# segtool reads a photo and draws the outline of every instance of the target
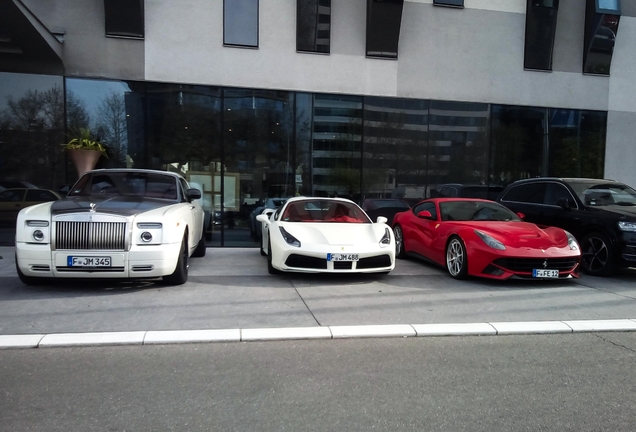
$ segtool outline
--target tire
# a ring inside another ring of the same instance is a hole
[[[187,238],[187,234],[183,240],[181,246],[177,263],[175,270],[172,274],[167,276],[163,276],[163,280],[166,284],[173,285],[181,285],[187,282],[188,276],[188,257]]]
[[[269,241],[268,244],[267,262],[268,270],[269,274],[275,275],[280,273],[280,270],[277,269],[273,267],[272,262],[271,241]]]
[[[203,257],[206,255],[207,249],[206,244],[205,237],[203,234],[202,236],[198,243],[197,242],[197,246],[192,255],[192,257]]]
[[[617,270],[613,251],[608,237],[600,232],[595,232],[589,234],[584,237],[581,243],[581,265],[582,271],[589,275],[596,276],[606,276],[614,274]]]
[[[395,225],[393,228],[395,238],[396,248],[396,258],[402,259],[406,257],[404,246],[404,239],[403,232],[400,225]]]
[[[466,279],[468,272],[468,266],[466,249],[462,240],[459,237],[455,236],[450,239],[446,249],[446,266],[449,273],[454,279]]]

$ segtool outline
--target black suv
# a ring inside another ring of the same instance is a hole
[[[514,182],[503,191],[498,201],[515,212],[523,214],[524,220],[542,226],[554,226],[562,228],[572,233],[580,244],[582,256],[581,265],[583,271],[592,275],[610,275],[620,267],[636,266],[636,190],[626,185],[612,180],[573,178],[533,178]]]

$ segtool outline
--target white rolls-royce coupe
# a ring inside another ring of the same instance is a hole
[[[268,270],[270,274],[286,271],[312,273],[387,273],[395,268],[395,239],[385,217],[378,217],[377,222],[373,222],[361,208],[351,200],[340,198],[319,198],[296,197],[290,199],[272,214],[259,214],[256,220],[263,224],[261,255],[267,255]]]
[[[74,184],[65,198],[25,208],[18,214],[16,230],[16,270],[21,281],[26,284],[40,283],[49,278],[162,278],[168,284],[177,285],[185,283],[188,277],[188,261],[190,256],[200,257],[205,255],[206,247],[203,235],[203,212],[200,204],[201,192],[192,188],[182,176],[171,172],[135,169],[104,169],[89,171]]]

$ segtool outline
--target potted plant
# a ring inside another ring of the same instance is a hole
[[[94,168],[97,162],[102,155],[107,157],[105,145],[98,140],[94,138],[88,128],[79,128],[71,132],[69,142],[63,145],[63,149],[68,153],[76,168],[79,177]]]

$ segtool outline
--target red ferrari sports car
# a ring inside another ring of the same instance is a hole
[[[462,279],[469,275],[495,279],[507,279],[511,277],[549,279],[577,277],[581,254],[579,246],[573,235],[562,229],[554,227],[540,228],[534,224],[525,222],[517,215],[505,207],[493,201],[478,199],[436,198],[422,201],[409,210],[395,215],[393,226],[396,242],[396,254],[399,259],[407,254],[415,256],[445,267],[453,278]]]

